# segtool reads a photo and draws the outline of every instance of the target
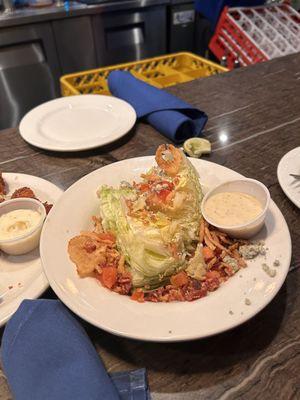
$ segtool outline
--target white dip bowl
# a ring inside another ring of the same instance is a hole
[[[208,223],[231,236],[230,237],[247,239],[253,236],[259,232],[263,226],[270,199],[270,194],[265,185],[258,181],[253,179],[248,179],[239,179],[225,182],[210,190],[204,197],[201,206],[202,214],[204,218]],[[238,192],[253,196],[261,203],[262,211],[258,216],[244,224],[238,225],[221,225],[216,223],[210,219],[205,210],[206,201],[212,196],[223,192]]]
[[[31,251],[37,247],[39,243],[42,228],[46,215],[45,207],[42,203],[37,200],[30,198],[17,198],[15,199],[7,200],[0,204],[0,216],[13,211],[21,209],[27,209],[31,210],[36,211],[40,214],[41,218],[38,224],[34,226],[28,231],[21,235],[18,235],[14,238],[0,240],[0,250],[1,250],[8,254],[14,255],[18,255],[25,254]]]

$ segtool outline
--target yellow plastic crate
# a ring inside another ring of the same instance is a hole
[[[195,79],[221,73],[228,71],[228,69],[205,59],[194,54],[186,52],[182,52],[146,59],[139,61],[122,64],[65,75],[60,78],[61,90],[63,96],[83,94],[110,94],[107,82],[107,78],[110,72],[114,70],[118,70],[129,71],[136,77],[150,84],[159,88],[163,88],[180,83],[191,81]]]

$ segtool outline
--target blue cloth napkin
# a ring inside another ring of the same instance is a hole
[[[86,333],[76,320],[58,300],[25,300],[7,324],[2,339],[2,365],[15,400],[130,400],[146,400],[150,399],[145,370],[140,370],[114,374],[110,377],[107,373],[103,364]]]
[[[109,74],[108,81],[109,88],[112,94],[130,103],[135,110],[138,118],[143,118],[161,133],[176,143],[180,143],[190,137],[200,136],[208,118],[206,114],[165,91],[150,85],[136,78],[128,72],[122,71],[114,71]]]

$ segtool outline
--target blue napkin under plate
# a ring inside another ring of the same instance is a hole
[[[108,81],[109,89],[113,95],[126,101],[135,109],[138,118],[142,118],[164,135],[173,141],[179,143],[191,137],[195,137],[200,136],[208,118],[204,112],[188,104],[163,90],[150,85],[136,78],[128,72],[124,71],[113,71],[109,74]]]
[[[100,358],[84,330],[59,300],[25,300],[7,324],[2,339],[2,365],[15,400],[103,400],[150,400],[145,369],[128,372],[124,372],[108,375]]]

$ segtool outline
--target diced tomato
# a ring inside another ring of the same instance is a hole
[[[138,185],[138,189],[143,193],[149,191],[150,189],[150,185],[145,183],[142,183]]]
[[[163,189],[158,192],[158,196],[161,201],[166,202],[166,200],[168,196],[171,192],[171,191],[167,189]]]
[[[144,302],[144,293],[141,289],[137,289],[132,293],[131,298],[131,299],[139,302]]]
[[[171,284],[176,287],[181,287],[187,284],[188,283],[188,279],[187,274],[183,271],[182,271],[177,274],[172,276],[170,279]]]
[[[101,278],[100,279],[103,285],[110,289],[114,286],[117,280],[117,268],[115,267],[104,267],[102,270]]]
[[[203,256],[205,261],[207,261],[213,258],[214,256],[214,252],[210,248],[206,246],[207,247],[203,247],[202,252]]]

